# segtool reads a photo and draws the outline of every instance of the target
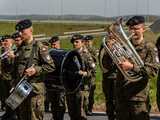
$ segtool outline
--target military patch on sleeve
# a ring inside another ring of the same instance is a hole
[[[157,51],[159,50],[155,47],[154,46],[154,51],[158,52]]]
[[[157,63],[159,63],[160,62],[159,59],[158,54],[158,50],[155,46],[154,49],[154,50],[156,54],[156,57],[155,58]]]
[[[159,63],[159,59],[157,54],[156,58],[156,62]]]
[[[50,55],[49,56],[48,47],[47,46],[43,46],[43,44],[40,48],[40,52],[41,56],[45,62],[50,63],[52,63],[53,60],[52,59]]]
[[[47,47],[44,46],[40,49],[44,52],[48,50]]]
[[[49,62],[51,59],[52,58],[48,55],[47,54],[46,58]]]

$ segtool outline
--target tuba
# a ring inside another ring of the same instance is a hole
[[[119,21],[115,23],[108,26],[106,30],[107,30],[107,35],[103,38],[102,43],[105,50],[110,56],[120,71],[127,80],[133,81],[137,81],[141,79],[142,77],[142,75],[140,74],[136,74],[136,72],[132,70],[124,71],[119,64],[120,63],[126,60],[128,60],[135,65],[141,67],[139,68],[144,68],[144,64],[142,60],[134,48],[131,42],[130,41],[130,37],[128,37],[124,31],[124,30],[121,23],[123,23]]]

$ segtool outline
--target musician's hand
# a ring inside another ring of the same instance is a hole
[[[87,76],[87,72],[85,71],[80,70],[78,73],[80,74],[78,75]]]
[[[7,55],[9,58],[15,58],[15,55],[13,50],[11,51],[9,51]]]
[[[25,75],[30,76],[32,76],[36,74],[36,69],[34,67],[30,67],[25,70]]]
[[[130,62],[127,60],[124,61],[120,63],[119,64],[121,68],[125,71],[127,71],[133,69],[134,65]]]
[[[12,93],[14,89],[14,87],[12,87],[9,92],[10,93]]]

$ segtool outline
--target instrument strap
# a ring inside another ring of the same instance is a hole
[[[37,43],[34,39],[32,43],[32,48],[29,59],[28,60],[25,66],[25,68],[21,77],[25,76],[24,75],[24,73],[27,68],[32,66],[33,64],[33,62],[34,54],[37,48],[37,44],[35,43]]]

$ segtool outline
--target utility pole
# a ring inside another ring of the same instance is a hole
[[[147,1],[147,16],[148,14],[147,20],[148,24],[150,21],[149,16],[150,18],[149,14],[150,10],[150,6],[149,5],[150,1],[148,0]]]
[[[138,0],[134,1],[136,2],[136,15],[138,15]]]
[[[107,13],[107,0],[104,0],[104,17],[108,16],[106,15]]]
[[[120,17],[120,15],[121,11],[120,13],[121,8],[120,4],[120,0],[118,0],[118,17]]]
[[[16,17],[16,21],[18,18],[18,0],[15,1],[16,7],[15,6]]]
[[[61,15],[61,20],[63,20],[63,0],[61,0],[61,4],[60,2],[61,6],[60,4],[61,11],[60,9]]]

